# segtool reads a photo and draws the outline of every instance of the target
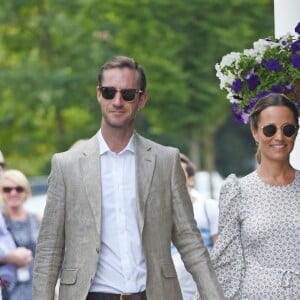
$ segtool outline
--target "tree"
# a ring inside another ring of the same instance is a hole
[[[227,52],[243,49],[259,37],[271,34],[273,27],[272,0],[216,1],[191,0],[187,3],[177,0],[140,0],[135,2],[124,0],[98,1],[94,0],[84,1],[43,0],[36,3],[32,1],[10,1],[6,0],[1,2],[0,21],[0,94],[2,101],[0,116],[0,124],[3,129],[0,133],[1,146],[7,157],[8,163],[24,170],[28,175],[49,174],[49,159],[54,152],[66,150],[76,139],[88,137],[99,128],[99,109],[95,96],[96,78],[100,64],[113,55],[122,54],[134,57],[146,68],[149,83],[150,101],[137,121],[139,131],[157,141],[179,147],[183,151],[191,155],[193,160],[199,167],[209,170],[215,169],[214,138],[218,129],[227,117],[230,110],[228,101],[224,100],[225,95],[219,90],[214,68],[215,63]]]

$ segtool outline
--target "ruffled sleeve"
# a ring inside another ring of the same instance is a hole
[[[211,253],[211,258],[219,281],[223,289],[226,299],[240,299],[240,286],[242,278],[244,266],[243,252],[242,250],[240,228],[239,208],[241,200],[241,193],[238,180],[234,174],[230,174],[226,179],[221,189],[219,203],[219,230],[218,239]]]

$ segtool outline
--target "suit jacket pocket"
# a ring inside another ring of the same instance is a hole
[[[62,284],[70,285],[75,284],[75,283],[77,279],[77,275],[78,269],[63,269],[60,282]]]
[[[177,275],[174,265],[170,263],[164,263],[166,264],[162,264],[162,272],[164,277],[167,278],[176,278],[177,276]]]

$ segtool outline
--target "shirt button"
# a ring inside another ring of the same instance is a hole
[[[97,254],[99,254],[100,250],[101,249],[97,248],[96,249]]]

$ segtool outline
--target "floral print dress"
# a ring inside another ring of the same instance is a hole
[[[296,171],[295,178],[292,183],[282,186],[274,186],[263,182],[255,171],[238,180],[234,175],[230,175],[225,181],[221,190],[219,206],[220,211],[219,224],[219,238],[211,253],[211,257],[220,283],[224,291],[226,299],[237,300],[283,300],[287,299],[300,300],[300,172]]]

